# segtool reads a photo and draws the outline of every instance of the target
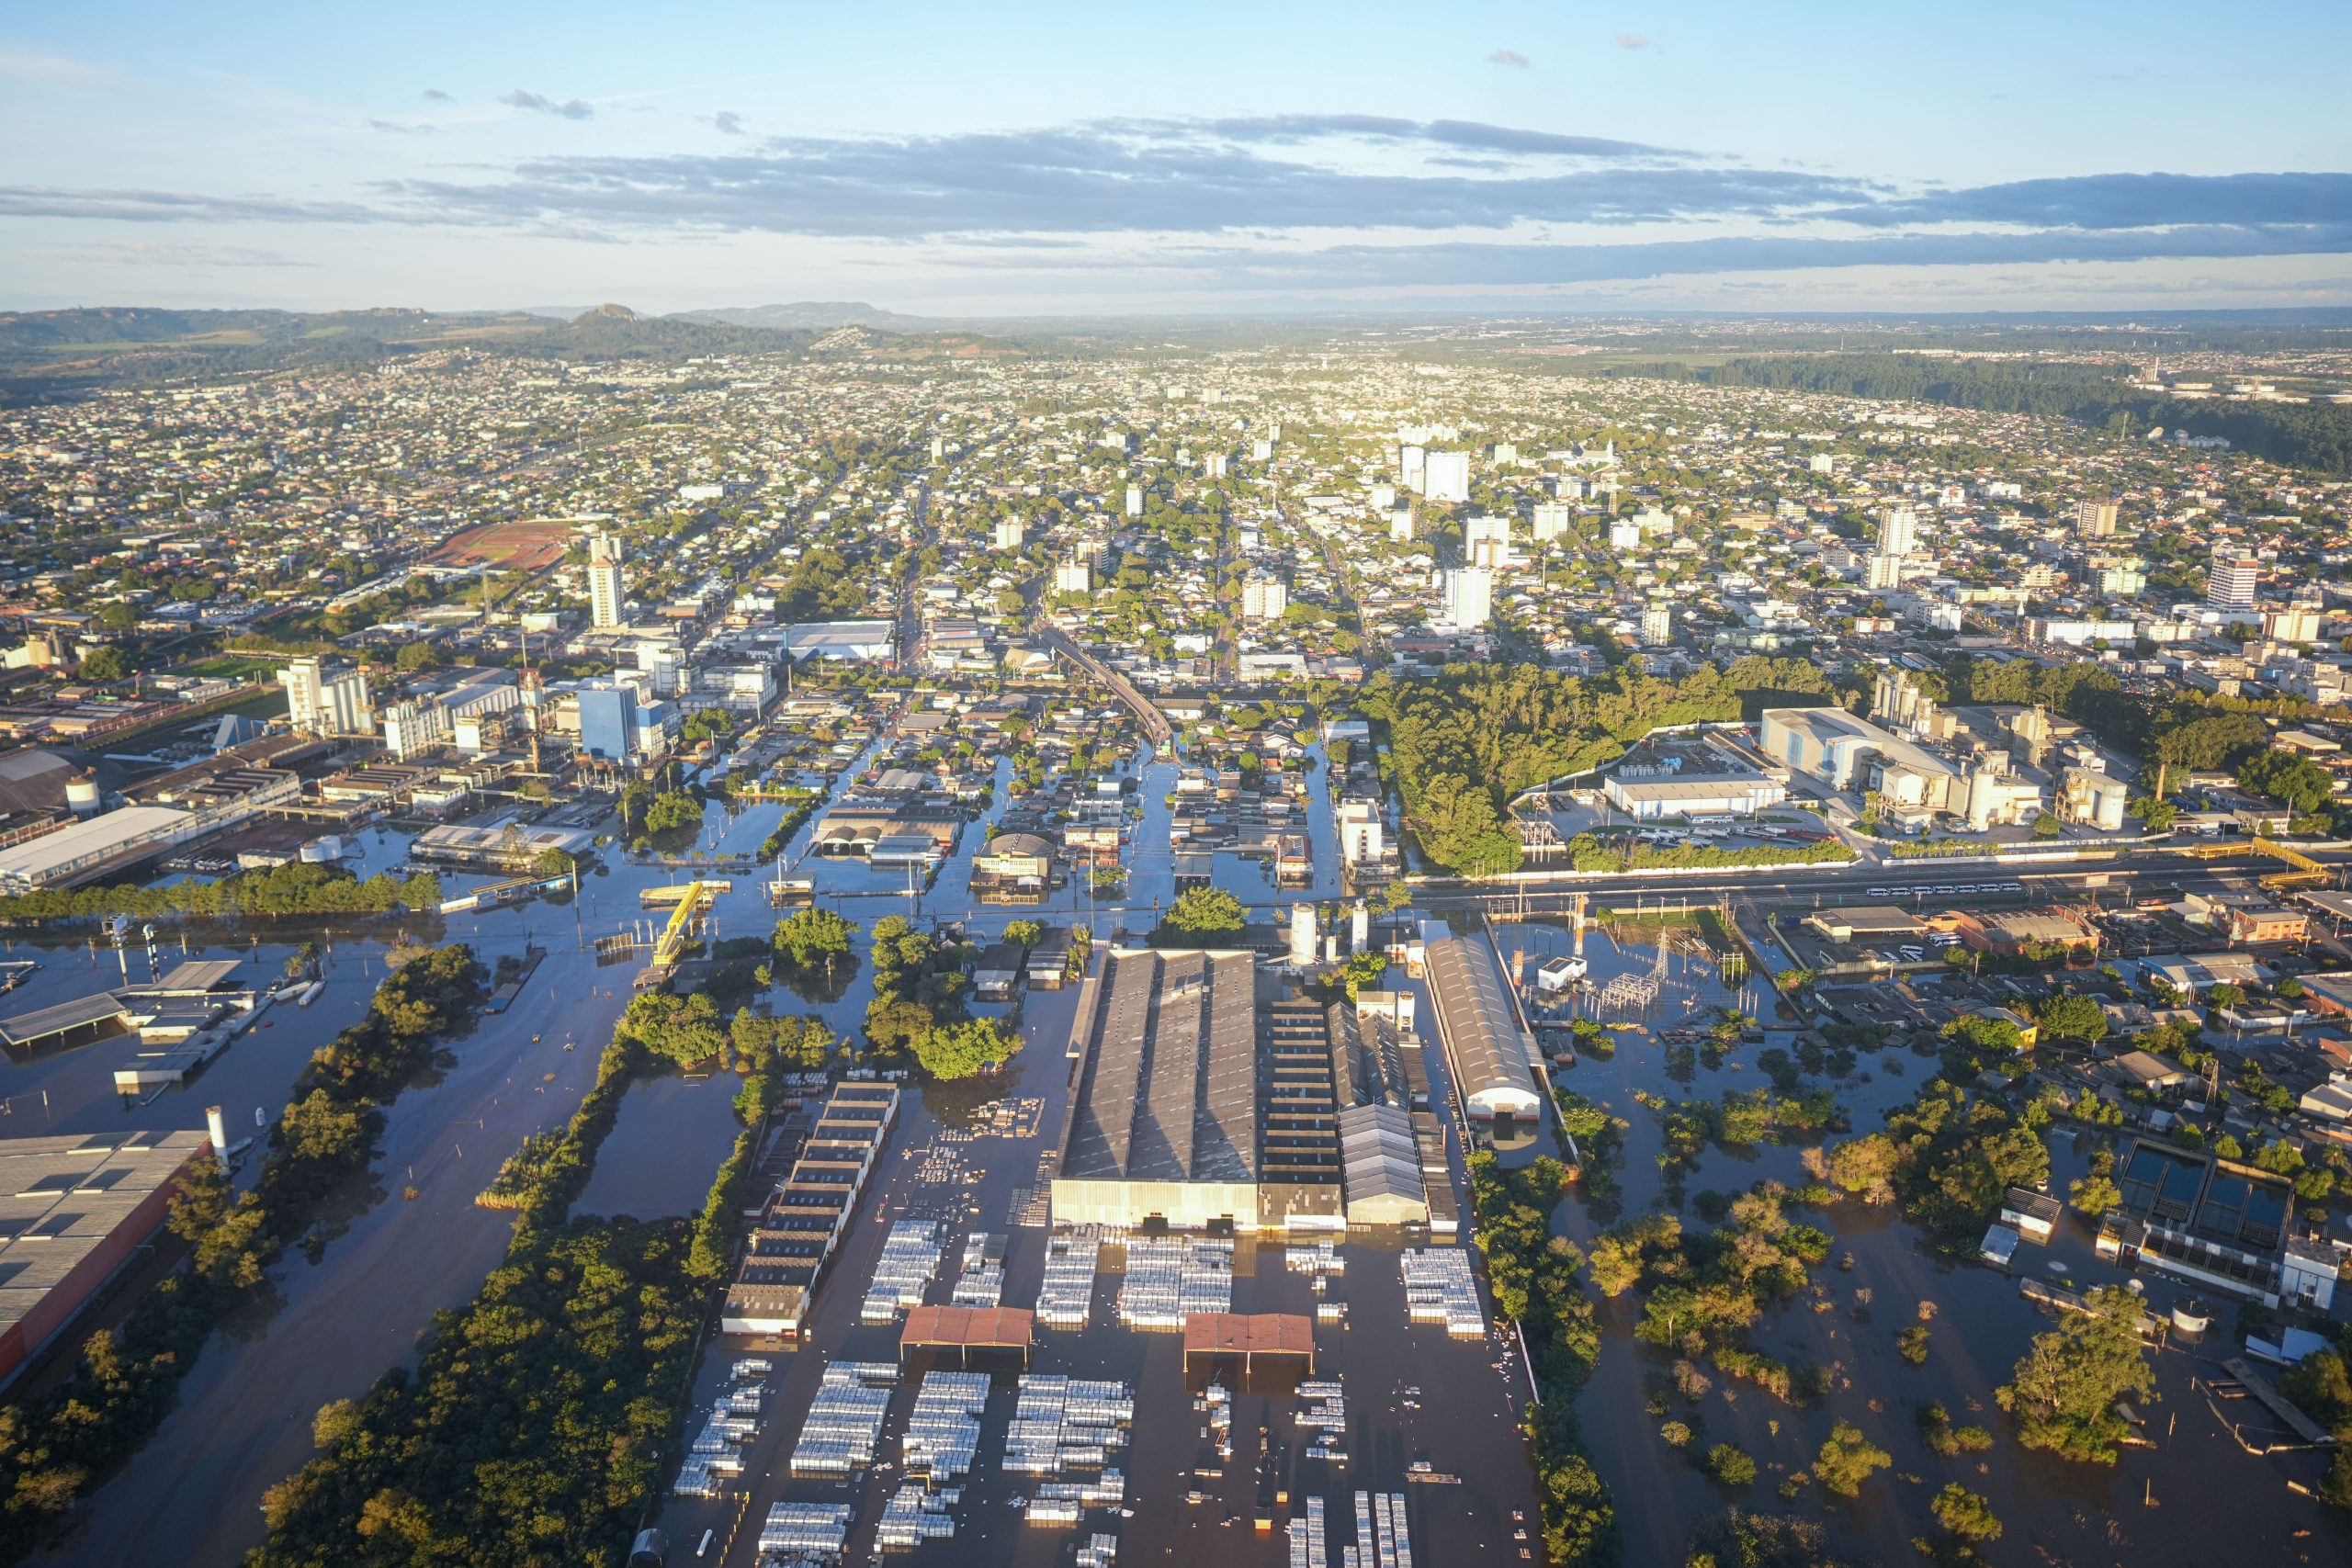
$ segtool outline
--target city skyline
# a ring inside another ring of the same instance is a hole
[[[1994,7],[1955,23],[1815,6],[1803,28],[1730,6],[1467,7],[1442,20],[1398,7],[1261,14],[1217,6],[1159,20],[1014,8],[978,27],[944,7],[778,20],[742,7],[705,7],[648,37],[631,14],[592,6],[555,27],[418,8],[396,38],[288,7],[241,6],[238,26],[131,5],[13,18],[0,42],[14,168],[0,195],[13,266],[0,306],[580,307],[612,299],[656,311],[850,299],[900,311],[988,315],[1358,310],[2070,310],[2340,306],[2351,300],[2352,140],[2325,71],[2352,40],[2352,22],[2323,6],[2269,6],[2267,26],[2216,33],[2206,12],[2153,6],[2124,33],[2101,17]]]

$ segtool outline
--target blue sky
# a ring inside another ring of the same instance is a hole
[[[2352,123],[2339,73],[2352,52],[2352,6],[2109,4],[1640,5],[727,6],[157,5],[86,0],[0,16],[0,307],[119,304],[488,307],[627,302],[651,310],[851,298],[901,310],[996,314],[1318,309],[2122,310],[2352,304]]]

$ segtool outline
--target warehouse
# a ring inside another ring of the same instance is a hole
[[[0,1383],[13,1378],[28,1360],[67,1330],[104,1284],[134,1258],[162,1224],[183,1174],[195,1159],[211,1157],[211,1142],[202,1132],[143,1132],[0,1139]]]
[[[209,830],[206,821],[195,812],[157,806],[132,806],[82,820],[39,838],[0,851],[0,893],[12,894],[44,888],[72,887],[129,866]]]
[[[1636,820],[1716,816],[1751,817],[1787,799],[1784,784],[1759,774],[1692,774],[1641,770],[1639,777],[1617,773],[1604,780],[1603,792],[1610,804]]]
[[[1521,1026],[1519,1014],[1496,956],[1483,939],[1468,940],[1441,934],[1442,928],[1434,928],[1425,940],[1424,964],[1441,1044],[1465,1112],[1475,1117],[1535,1118],[1542,1103],[1532,1065],[1538,1050],[1532,1036]]]
[[[726,1292],[721,1321],[722,1333],[797,1339],[825,1264],[850,1224],[859,1197],[887,1140],[898,1106],[899,1090],[888,1082],[844,1081],[834,1088],[792,1168],[750,1238],[736,1280]]]
[[[1065,1124],[1059,1171],[1052,1182],[1051,1205],[1055,1224],[1136,1226],[1157,1221],[1176,1228],[1260,1228],[1256,958],[1244,951],[1113,950],[1081,991],[1071,1041],[1079,1075]]]

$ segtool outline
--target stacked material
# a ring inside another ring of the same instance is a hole
[[[1126,1269],[1120,1294],[1119,1315],[1132,1328],[1181,1329],[1194,1314],[1228,1313],[1231,1305],[1232,1243],[1204,1239],[1135,1238],[1126,1243]]]
[[[1072,1482],[1044,1482],[1036,1489],[1036,1498],[1073,1502],[1087,1506],[1110,1507],[1124,1505],[1125,1489],[1123,1472],[1115,1469],[1108,1469],[1093,1480]]]
[[[1413,1568],[1403,1494],[1355,1492],[1354,1496],[1356,1541],[1343,1545],[1343,1568]]]
[[[1000,1304],[1003,1285],[1003,1268],[1001,1259],[990,1259],[989,1235],[978,1231],[967,1239],[962,1262],[962,1269],[951,1296],[951,1303],[959,1306],[992,1307]]]
[[[922,1540],[951,1539],[956,1531],[955,1521],[946,1509],[960,1499],[960,1490],[952,1488],[933,1495],[919,1483],[903,1484],[888,1502],[877,1527],[876,1544],[879,1549],[910,1549]]]
[[[1079,1548],[1075,1559],[1075,1568],[1112,1568],[1117,1558],[1117,1538],[1112,1534],[1098,1532],[1091,1535],[1087,1542]]]
[[[978,1421],[989,1393],[990,1380],[987,1373],[935,1371],[924,1374],[903,1438],[904,1463],[909,1474],[925,1474],[933,1485],[969,1472],[979,1436]]]
[[[869,1467],[898,1376],[898,1368],[890,1363],[840,1362],[827,1367],[791,1457],[790,1468],[793,1474],[846,1476]]]
[[[1089,1321],[1101,1243],[1090,1237],[1056,1237],[1050,1247],[1035,1309],[1038,1322],[1055,1327],[1084,1327]]]
[[[1321,1277],[1335,1277],[1344,1273],[1344,1260],[1333,1240],[1319,1240],[1311,1247],[1294,1245],[1285,1247],[1285,1263],[1290,1271]]]
[[[1482,1337],[1486,1325],[1465,1249],[1456,1247],[1406,1249],[1400,1256],[1409,1320],[1416,1322],[1443,1322],[1453,1337]]]
[[[1328,1568],[1328,1540],[1324,1500],[1315,1495],[1306,1498],[1306,1514],[1304,1517],[1293,1517],[1288,1525],[1291,1568]]]
[[[876,1267],[875,1277],[862,1306],[861,1321],[869,1325],[890,1323],[900,1310],[922,1303],[923,1293],[936,1272],[942,1251],[942,1227],[934,1221],[909,1219],[896,1222],[886,1239]]]
[[[693,1439],[673,1488],[674,1495],[707,1498],[718,1496],[722,1482],[745,1473],[741,1447],[758,1432],[766,1391],[760,1385],[771,1368],[767,1361],[754,1359],[736,1362],[731,1371],[731,1387],[718,1399],[698,1435]]]
[[[1306,1406],[1296,1417],[1298,1425],[1316,1433],[1303,1457],[1346,1463],[1344,1438],[1347,1422],[1346,1406],[1341,1385],[1337,1381],[1309,1380],[1299,1384],[1297,1394]]]
[[[1071,1379],[1061,1374],[1030,1374],[1021,1377],[1017,1407],[1007,1432],[1002,1469],[1011,1473],[1057,1475],[1068,1470],[1102,1470],[1111,1450],[1125,1442],[1124,1428],[1133,1421],[1134,1404],[1129,1386],[1116,1382]]]
[[[778,1503],[772,1505],[757,1542],[759,1552],[786,1554],[799,1560],[820,1557],[837,1561],[843,1551],[852,1509],[850,1505],[842,1503]]]

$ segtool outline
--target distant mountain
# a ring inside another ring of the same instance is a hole
[[[942,324],[937,320],[903,314],[854,301],[804,301],[747,308],[724,308],[682,312],[675,318],[737,326],[791,331],[822,331],[847,325],[902,332],[935,330]]]

